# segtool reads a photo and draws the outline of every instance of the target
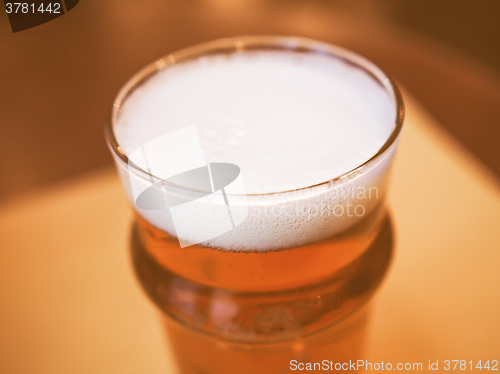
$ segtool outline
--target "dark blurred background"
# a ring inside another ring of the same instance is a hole
[[[103,126],[107,120],[113,98],[122,84],[141,67],[161,56],[190,45],[216,38],[247,34],[272,34],[306,36],[341,45],[364,55],[377,64],[419,100],[441,124],[495,173],[500,176],[500,153],[497,146],[500,136],[500,0],[465,1],[397,0],[161,0],[82,0],[71,12],[49,23],[13,34],[2,4],[0,18],[0,200],[33,190],[96,168],[111,165],[111,159],[103,139]]]

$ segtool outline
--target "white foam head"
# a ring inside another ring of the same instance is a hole
[[[392,149],[355,174],[332,183],[323,184],[354,169],[374,156],[389,138],[395,127],[396,110],[393,94],[364,70],[341,59],[322,54],[287,51],[254,51],[206,56],[173,65],[156,73],[130,93],[120,107],[114,126],[114,133],[122,152],[129,155],[144,144],[167,133],[192,126],[196,128],[207,163],[226,162],[239,165],[244,182],[232,187],[230,199],[233,206],[244,205],[249,208],[249,216],[234,229],[202,244],[229,250],[274,250],[304,245],[336,234],[358,221],[361,217],[331,214],[313,214],[319,212],[334,211],[360,199],[350,194],[354,189],[376,187],[383,188],[386,171],[392,156]],[[171,219],[163,213],[141,211],[145,218],[160,229],[175,235]],[[368,214],[378,202],[368,199],[364,202],[364,214]],[[159,151],[148,156],[161,160],[165,158]],[[130,179],[130,170],[122,170],[122,177]],[[378,191],[379,199],[384,191]],[[245,194],[244,202],[239,194]]]

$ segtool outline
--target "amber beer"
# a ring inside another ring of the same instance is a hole
[[[299,363],[342,362],[361,359],[369,302],[387,271],[392,251],[392,231],[384,203],[387,186],[387,178],[403,119],[402,101],[396,87],[373,65],[356,54],[307,39],[272,37],[243,37],[212,42],[165,57],[137,74],[118,95],[107,137],[120,174],[137,214],[131,234],[133,264],[140,284],[158,308],[180,374],[292,373]],[[206,159],[211,185],[206,192],[195,196],[180,175],[191,174]],[[201,142],[188,137],[162,144],[165,133],[195,125]],[[239,185],[230,178],[217,185],[216,166],[226,162],[237,165]],[[232,225],[220,231],[227,213]],[[188,161],[178,159],[181,153]]]
[[[139,218],[133,228],[132,249],[135,269],[144,290],[163,312],[163,323],[181,373],[275,373],[286,372],[290,362],[320,362],[324,360],[347,362],[362,357],[367,314],[366,304],[385,274],[392,254],[392,240],[390,222],[385,220],[383,229],[371,246],[358,247],[364,235],[359,231],[372,222],[366,222],[336,238],[298,248],[261,254],[227,252],[196,246],[188,250],[179,248],[178,241]],[[215,264],[215,269],[207,268],[207,264]],[[311,263],[323,266],[312,267]],[[324,276],[318,280],[318,273]]]

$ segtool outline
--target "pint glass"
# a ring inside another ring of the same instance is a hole
[[[173,53],[144,68],[127,83],[116,97],[106,138],[136,216],[131,231],[131,253],[138,281],[161,313],[161,319],[180,374],[286,373],[298,370],[332,370],[341,363],[361,358],[369,302],[387,271],[392,251],[392,231],[384,204],[390,167],[405,113],[398,89],[386,75],[364,58],[341,48],[303,38],[256,36],[219,40]]]

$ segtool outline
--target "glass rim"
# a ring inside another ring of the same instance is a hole
[[[248,51],[267,50],[280,50],[306,53],[317,53],[342,60],[346,63],[364,71],[390,94],[395,110],[394,127],[389,137],[373,156],[357,166],[339,175],[322,182],[307,186],[288,190],[272,192],[243,194],[228,194],[236,196],[260,196],[284,194],[311,189],[321,186],[325,186],[350,176],[358,172],[381,157],[397,140],[402,129],[405,113],[403,98],[401,93],[394,81],[372,62],[366,58],[348,49],[331,44],[304,37],[264,35],[256,35],[252,36],[239,36],[214,40],[178,50],[166,55],[147,65],[134,74],[120,89],[113,102],[110,117],[105,126],[105,134],[106,142],[113,155],[130,168],[139,176],[149,180],[156,179],[175,189],[188,190],[194,192],[198,191],[166,181],[145,170],[132,162],[121,148],[115,136],[114,125],[123,104],[131,93],[155,74],[171,66],[204,56],[237,53]]]

